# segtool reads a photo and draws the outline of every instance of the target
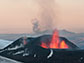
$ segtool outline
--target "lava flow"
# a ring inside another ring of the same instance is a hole
[[[26,45],[27,44],[26,39],[28,38],[24,37],[23,40],[23,44]]]
[[[52,36],[51,42],[48,44],[44,42],[41,43],[41,47],[46,48],[59,49],[65,49],[69,48],[69,47],[64,40],[60,41],[58,32],[59,31],[55,30]]]

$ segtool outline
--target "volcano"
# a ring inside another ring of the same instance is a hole
[[[25,37],[19,38],[19,39],[15,41],[11,44],[2,50],[0,51],[0,55],[10,58],[15,60],[20,61],[24,63],[40,63],[41,60],[41,63],[50,63],[57,62],[61,63],[60,60],[64,61],[62,60],[64,60],[63,57],[64,56],[68,57],[69,55],[70,57],[68,58],[71,58],[70,54],[72,55],[73,59],[71,60],[76,61],[78,59],[80,59],[80,57],[78,55],[79,51],[78,54],[76,51],[73,53],[73,50],[80,49],[78,47],[71,42],[67,40],[67,39],[63,37],[59,37],[60,41],[64,41],[65,43],[66,45],[67,43],[68,48],[65,48],[65,47],[61,49],[62,48],[58,49],[60,48],[48,48],[40,46],[42,45],[42,43],[50,44],[50,41],[53,39],[49,39],[53,36],[51,35],[42,35],[44,36],[34,37]],[[76,54],[75,53],[77,53],[77,54],[78,58],[76,58]],[[84,54],[82,52],[79,53]],[[67,59],[66,57],[65,59]]]
[[[53,33],[53,35],[49,37],[47,36],[44,37],[42,41],[41,39],[43,38],[39,39],[41,40],[41,47],[45,48],[58,49],[76,49],[77,47],[77,46],[69,41],[65,38],[61,37],[59,37],[59,34],[57,30],[56,29]]]
[[[44,35],[37,37],[25,37],[19,38],[19,39],[15,41],[11,44],[5,48],[0,51],[0,55],[3,56],[19,61],[23,62],[24,63],[80,63],[84,62],[84,50],[79,49],[79,47],[78,47],[74,44],[68,40],[64,37],[59,37],[58,33],[56,32],[58,31],[54,31],[53,35]]]

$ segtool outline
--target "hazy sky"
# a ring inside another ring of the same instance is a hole
[[[0,33],[28,33],[32,32],[32,19],[36,18],[40,20],[39,15],[41,14],[39,14],[41,10],[40,7],[40,5],[36,3],[41,0],[0,0]],[[55,2],[54,0],[54,4],[53,8],[55,9],[54,12],[56,15],[55,19],[54,17],[53,19],[54,19],[53,23],[53,27],[55,27],[59,29],[66,29],[70,31],[79,32],[84,32],[84,0],[56,0]],[[47,1],[43,0],[42,1],[43,3],[43,1],[47,2],[47,5],[48,3],[48,0]],[[53,3],[53,2],[51,3],[52,5]],[[46,6],[49,7],[48,5]]]

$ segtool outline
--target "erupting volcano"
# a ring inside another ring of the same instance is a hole
[[[57,30],[55,30],[52,36],[52,38],[49,44],[48,44],[44,42],[41,43],[41,47],[46,48],[59,49],[68,49],[69,48],[65,41],[64,40],[60,41],[59,36],[59,34]]]
[[[73,62],[78,63],[82,63],[80,62],[84,63],[84,58],[83,60],[84,56],[84,50],[79,50],[79,47],[78,47],[73,43],[64,37],[60,37],[58,32],[56,29],[53,34],[54,35],[44,35],[46,34],[36,37],[22,37],[18,39],[6,47],[0,51],[0,55],[5,57],[10,58],[15,60],[20,61],[23,63],[75,63]],[[65,50],[66,49],[68,50]]]

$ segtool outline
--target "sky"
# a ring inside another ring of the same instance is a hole
[[[51,26],[50,25],[52,21],[52,27],[60,29],[65,29],[73,32],[77,32],[79,33],[84,32],[84,0],[53,0],[55,1],[51,0],[53,1],[48,0],[44,1],[46,0],[0,0],[0,34],[3,33],[9,33],[7,34],[14,33],[31,33],[32,31],[33,26],[32,24],[32,20],[36,18],[40,21],[41,28],[42,26],[46,27],[47,25]],[[46,17],[49,18],[49,17],[46,16],[51,15],[51,18],[53,14],[53,16],[52,20],[49,24],[48,21],[49,19],[45,19],[45,20],[43,19],[46,18]],[[53,7],[54,11],[49,10],[52,9]],[[42,14],[43,13],[45,12],[45,14]],[[51,14],[48,14],[49,12]],[[45,16],[43,17],[42,17],[43,15]],[[44,20],[43,22],[42,20]],[[49,28],[48,26],[47,28]],[[47,12],[48,10],[48,13]],[[47,14],[49,15],[46,15]]]

